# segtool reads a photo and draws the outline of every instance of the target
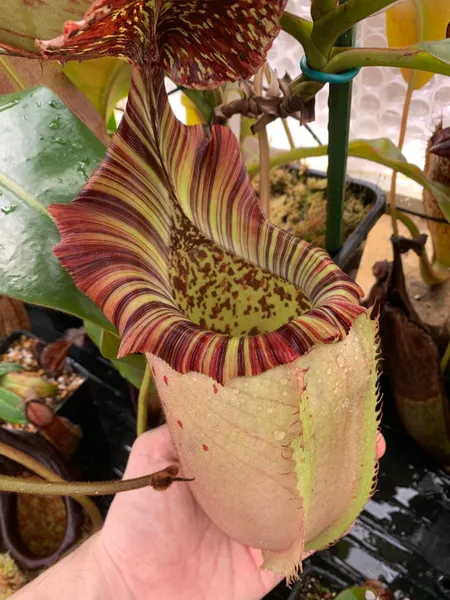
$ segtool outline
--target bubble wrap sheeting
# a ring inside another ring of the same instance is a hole
[[[393,68],[373,67],[362,69],[354,81],[350,138],[365,138],[388,137],[397,143],[399,134],[402,109],[407,86],[399,70]],[[420,90],[415,92],[412,101],[404,152],[408,160],[423,168],[427,141],[434,129],[436,123],[442,118],[445,125],[450,125],[450,78],[442,76],[436,76]],[[269,61],[281,77],[286,70],[294,79],[300,72],[299,62],[303,52],[297,41],[282,31],[270,51]],[[379,14],[361,23],[358,30],[357,42],[359,46],[387,47],[385,31],[385,14]],[[317,95],[316,108],[316,122],[311,125],[323,142],[327,143],[328,97],[328,85]],[[300,145],[315,145],[314,141],[306,130],[290,119],[289,121],[296,143]],[[297,15],[310,19],[310,0],[290,0],[287,9]],[[288,148],[288,143],[282,126],[277,122],[270,130],[272,144],[277,147]],[[364,161],[364,170],[380,169]]]

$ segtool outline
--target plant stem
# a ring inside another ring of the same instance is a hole
[[[342,246],[343,236],[343,210],[348,150],[352,89],[352,82],[342,84],[330,84],[329,107],[329,122],[328,129],[329,133],[328,160],[327,212],[326,235],[326,248],[332,257]],[[341,35],[337,43],[341,46],[349,46],[353,44],[353,29]]]
[[[450,75],[450,65],[442,60],[438,60],[430,54],[413,46],[402,48],[371,48],[337,49],[333,50],[331,59],[322,70],[328,73],[336,73],[356,67],[387,66],[387,67],[404,68],[416,70],[421,70],[437,74]]]
[[[150,368],[149,364],[147,362],[141,386],[139,392],[137,410],[137,437],[147,430],[149,397],[151,392],[150,384],[152,380]]]
[[[280,22],[281,28],[293,37],[300,43],[304,50],[309,64],[311,67],[319,70],[325,66],[327,61],[325,56],[318,50],[311,38],[311,34],[313,29],[313,25],[311,22],[285,11]]]
[[[0,58],[0,68],[3,68],[7,74],[14,82],[17,86],[22,91],[26,89],[26,87],[15,72],[10,66],[4,58]]]
[[[446,350],[442,359],[440,367],[441,374],[443,377],[446,371],[447,367],[447,366],[450,360],[450,341],[447,346]]]
[[[307,78],[302,74],[294,80],[290,85],[290,94],[294,96],[298,96],[305,101],[309,100],[315,96],[326,84],[319,82],[311,80]]]
[[[100,514],[94,503],[84,496],[110,495],[122,492],[148,487],[153,487],[157,489],[166,489],[170,483],[177,481],[192,481],[192,479],[177,477],[178,467],[174,465],[170,465],[165,469],[152,474],[133,479],[117,481],[95,482],[72,482],[64,480],[56,473],[32,457],[6,444],[0,442],[0,455],[4,456],[23,466],[46,480],[42,481],[5,475],[0,476],[0,492],[8,492],[24,494],[35,494],[57,496],[71,496],[80,503],[87,512],[96,527],[101,526],[102,522]]]
[[[287,121],[287,119],[281,119],[287,138],[291,149],[293,149],[296,147],[294,139],[291,130]]]
[[[4,478],[10,480],[20,488],[24,485],[34,484],[34,491],[26,492],[31,494],[35,493],[39,494],[43,493],[41,487],[51,485],[70,486],[70,483],[67,482],[56,473],[29,455],[3,443],[0,442],[0,455],[4,456],[23,466],[28,470],[49,481],[34,481],[28,478],[24,479],[13,477],[0,476],[0,491],[21,491],[20,489],[10,490],[4,488],[2,484]],[[73,498],[84,508],[92,523],[95,530],[102,526],[102,519],[99,511],[97,507],[84,493]],[[58,482],[56,483],[49,483],[47,482]],[[69,493],[64,495],[73,495]]]
[[[338,4],[338,0],[312,0],[311,5],[311,15],[313,20],[316,21],[322,17],[329,13],[335,12],[337,8]]]
[[[273,156],[270,160],[270,167],[271,169],[298,161],[305,158],[322,156],[326,155],[328,146],[322,145],[323,146],[306,147],[296,148]],[[257,175],[259,171],[259,163],[254,163],[247,168],[248,173],[251,178]]]
[[[381,10],[395,3],[398,0],[349,0],[346,4],[342,4],[336,11],[325,15],[314,23],[313,31],[311,37],[316,46],[323,55],[327,56],[335,44],[338,37],[359,22]]]
[[[270,152],[267,131],[266,127],[258,133],[259,146],[260,164],[259,170],[260,172],[260,182],[259,197],[262,210],[270,220]],[[254,84],[256,96],[262,96],[263,92],[263,87],[264,65],[263,65],[256,74]]]
[[[31,479],[11,476],[0,476],[0,492],[9,492],[22,494],[58,496],[71,496],[85,507],[85,504],[81,502],[83,496],[89,496],[112,495],[118,493],[140,489],[146,487],[155,487],[155,477],[159,472],[133,479],[96,482],[69,482],[64,480],[58,481],[35,481]],[[177,477],[172,477],[170,481],[192,481],[192,479]]]
[[[404,102],[401,123],[398,146],[399,151],[401,152],[403,148],[406,135],[407,125],[410,108],[416,80],[415,72],[410,72],[409,80]],[[398,229],[396,213],[396,193],[397,171],[394,171],[392,176],[390,193],[389,198],[389,203],[391,211],[391,221],[394,235],[398,236]]]

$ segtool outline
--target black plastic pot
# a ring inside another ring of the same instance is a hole
[[[347,184],[353,193],[359,195],[363,200],[365,205],[371,205],[370,210],[356,228],[354,232],[347,238],[342,247],[332,258],[342,270],[354,279],[358,270],[361,260],[364,248],[365,241],[370,231],[384,212],[386,203],[386,197],[384,191],[380,188],[372,183],[357,179],[347,178]],[[320,171],[308,170],[308,176],[322,179],[327,177],[326,173]],[[292,170],[300,170],[297,166],[293,165],[286,168]]]
[[[111,475],[111,468],[109,458],[105,448],[106,443],[105,436],[94,401],[92,378],[90,372],[68,356],[65,360],[68,368],[83,377],[85,381],[56,408],[57,415],[68,418],[72,422],[80,426],[83,433],[83,437],[80,446],[72,458],[71,462],[80,474],[80,478],[87,480],[95,480],[107,478]],[[22,336],[36,338],[35,334],[22,330],[16,330],[7,337],[0,340],[0,354],[4,353],[11,344]]]

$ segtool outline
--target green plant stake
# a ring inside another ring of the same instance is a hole
[[[328,180],[327,203],[326,248],[332,257],[341,248],[343,240],[343,209],[348,149],[352,86],[352,79],[359,73],[359,68],[355,68],[338,73],[329,73],[311,68],[305,55],[301,62],[301,67],[304,77],[320,84],[330,83],[329,110]],[[354,43],[354,30],[350,29],[340,35],[336,42],[336,47],[352,47]]]
[[[343,207],[347,162],[352,89],[352,80],[345,83],[330,83],[329,104],[329,122],[328,127],[329,135],[328,158],[327,222],[326,229],[326,248],[332,257],[341,247],[343,239]],[[353,46],[354,32],[352,29],[339,36],[336,46]]]

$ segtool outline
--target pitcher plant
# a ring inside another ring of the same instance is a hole
[[[263,550],[265,568],[293,577],[307,552],[324,548],[340,538],[351,525],[372,493],[376,471],[377,389],[377,323],[359,302],[363,292],[332,261],[327,253],[273,226],[262,212],[242,160],[238,141],[228,127],[214,126],[208,137],[201,126],[184,126],[171,111],[164,85],[164,72],[181,85],[205,90],[252,75],[260,68],[278,30],[286,0],[181,1],[157,0],[96,0],[80,22],[66,21],[61,37],[35,43],[44,58],[62,61],[115,55],[134,64],[127,110],[100,166],[71,205],[55,204],[49,208],[62,237],[54,252],[80,289],[93,300],[121,333],[120,355],[146,353],[184,473],[199,504],[218,526],[236,540]],[[77,484],[69,484],[65,493],[77,493]],[[15,53],[31,56],[33,52],[16,48]],[[0,489],[9,489],[2,478]]]

